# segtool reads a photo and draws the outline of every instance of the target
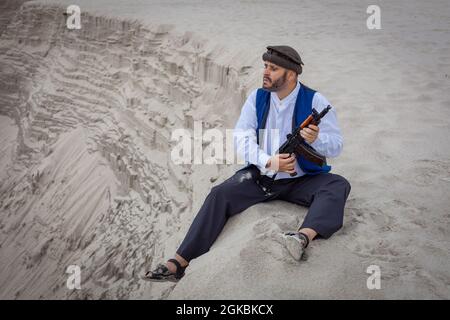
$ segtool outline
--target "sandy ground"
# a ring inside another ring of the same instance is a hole
[[[30,1],[19,10],[13,1],[2,1],[0,36],[0,298],[208,299],[213,298],[279,299],[326,298],[337,299],[450,298],[450,216],[448,195],[450,190],[450,92],[450,10],[446,1],[380,1],[382,30],[368,30],[366,8],[372,1],[279,1],[138,1]],[[150,284],[139,279],[143,272],[173,254],[211,187],[229,177],[238,166],[222,165],[176,165],[170,161],[171,133],[180,127],[192,130],[194,121],[202,121],[204,128],[232,129],[248,92],[261,85],[261,55],[267,45],[288,44],[298,49],[306,66],[300,80],[324,94],[336,109],[345,141],[342,156],[329,160],[334,172],[345,176],[353,186],[346,208],[344,227],[329,240],[312,242],[307,260],[299,264],[292,260],[280,242],[278,234],[299,224],[308,209],[279,201],[255,206],[231,219],[209,253],[192,261],[185,277],[177,284]],[[62,12],[67,5],[77,3],[82,10],[82,30],[67,30]],[[68,265],[81,266],[81,290],[70,290],[66,285]],[[381,272],[381,290],[369,290],[366,285],[369,265],[379,265]]]

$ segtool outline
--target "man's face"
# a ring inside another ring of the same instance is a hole
[[[286,86],[287,82],[287,70],[277,65],[267,61],[264,61],[263,88],[271,92],[276,92],[282,89]]]

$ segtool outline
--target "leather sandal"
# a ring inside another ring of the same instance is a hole
[[[176,272],[172,274],[165,264],[158,264],[154,270],[146,272],[147,273],[141,278],[148,281],[159,282],[163,282],[168,281],[173,282],[177,282],[184,276],[186,267],[182,267],[180,263],[175,259],[169,259],[168,262],[172,262],[176,267]]]

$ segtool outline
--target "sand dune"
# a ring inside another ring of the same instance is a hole
[[[275,299],[328,298],[336,299],[411,298],[449,298],[450,150],[447,140],[450,132],[449,88],[450,14],[444,1],[394,1],[382,4],[382,30],[368,30],[365,25],[367,2],[305,1],[266,2],[236,1],[230,5],[218,1],[172,2],[134,1],[78,1],[82,9],[82,30],[67,30],[63,13],[70,1],[29,1],[18,10],[18,2],[3,1],[0,18],[0,298],[120,299],[203,299],[216,298]],[[338,159],[329,159],[335,173],[343,175],[353,184],[342,229],[329,240],[313,242],[306,262],[293,263],[277,235],[298,225],[308,209],[282,202],[259,204],[232,218],[209,253],[193,261],[186,276],[177,284],[151,284],[139,279],[145,269],[171,256],[174,252],[211,187],[229,177],[237,165],[176,165],[170,160],[171,134],[177,128],[193,129],[194,121],[202,121],[204,128],[232,129],[246,95],[261,84],[261,54],[266,44],[285,43],[298,48],[306,65],[301,81],[322,92],[335,106],[344,137],[344,152]],[[66,286],[68,265],[81,265],[82,290],[69,290]],[[366,285],[369,265],[378,265],[382,273],[381,290],[369,290]],[[274,11],[284,18],[283,23],[273,17]]]

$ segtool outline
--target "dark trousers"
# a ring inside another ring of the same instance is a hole
[[[195,218],[177,252],[182,257],[188,261],[194,259],[208,251],[222,230],[228,218],[243,211],[253,205],[262,202],[278,199],[309,207],[308,212],[300,228],[310,228],[316,231],[320,237],[328,238],[342,227],[345,203],[350,191],[351,187],[348,181],[340,175],[329,173],[323,173],[316,175],[306,175],[298,178],[274,180],[270,196],[266,194],[256,182],[260,170],[253,165],[237,172],[231,177],[222,183],[212,188],[200,210]],[[269,179],[265,176],[260,176],[265,182]]]

